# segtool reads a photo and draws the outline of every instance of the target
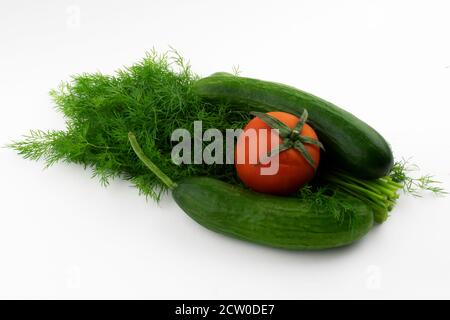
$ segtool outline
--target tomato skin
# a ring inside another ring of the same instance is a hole
[[[271,145],[270,137],[267,140],[267,146],[266,150],[260,150],[259,145],[259,141],[261,134],[261,129],[270,130],[270,126],[256,116],[244,128],[244,133],[251,129],[255,129],[257,142],[256,145],[256,153],[257,163],[251,162],[250,146],[244,134],[239,137],[235,149],[235,166],[239,177],[246,186],[256,191],[266,193],[282,195],[290,194],[295,192],[313,178],[315,173],[314,169],[307,161],[300,152],[293,148],[286,150],[270,159],[278,158],[279,168],[277,173],[273,175],[265,175],[261,174],[261,168],[270,166],[270,164],[261,164],[259,163],[270,150],[282,142],[280,137],[275,138],[275,144]],[[293,129],[299,120],[299,118],[291,114],[283,112],[268,112],[268,114],[278,119]],[[305,148],[310,155],[317,167],[320,160],[320,149],[317,145],[304,144]],[[306,123],[299,135],[310,137],[317,140],[317,136],[314,130]],[[242,164],[236,161],[242,157],[244,160]],[[245,152],[244,157],[241,152]]]

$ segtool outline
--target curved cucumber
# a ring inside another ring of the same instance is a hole
[[[288,249],[324,249],[347,245],[359,239],[369,231],[373,224],[373,214],[371,209],[356,198],[340,195],[343,204],[341,212],[330,212],[325,200],[319,203],[312,201],[301,199],[265,195],[247,190],[215,179],[204,177],[192,177],[179,182],[172,190],[173,197],[179,206],[192,218],[204,227],[217,232],[237,238],[269,246]]]
[[[199,80],[194,85],[194,91],[206,100],[227,102],[239,110],[268,112],[273,111],[283,111],[300,116],[304,108],[308,109],[310,123],[316,131],[320,140],[325,146],[327,157],[332,163],[357,177],[368,179],[378,178],[387,175],[393,166],[393,157],[392,152],[387,142],[380,134],[367,124],[348,112],[326,101],[311,94],[286,85],[254,79],[235,76],[221,72]]]
[[[144,153],[138,143],[134,134],[129,132],[129,140],[134,151],[141,161],[172,190],[173,197],[179,206],[191,217],[200,224],[209,229],[234,237],[269,246],[290,249],[324,249],[347,245],[362,237],[371,229],[374,220],[372,210],[364,203],[354,197],[336,194],[332,199],[322,194],[320,199],[305,199],[271,196],[250,191],[212,178],[202,177],[192,177],[175,183],[152,162]],[[330,208],[328,201],[340,201],[341,206]]]

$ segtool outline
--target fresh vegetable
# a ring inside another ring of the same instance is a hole
[[[324,249],[347,245],[359,239],[369,231],[373,224],[373,212],[364,202],[344,194],[337,194],[333,197],[322,195],[319,202],[312,197],[305,199],[271,196],[254,192],[209,177],[190,177],[175,183],[160,170],[145,156],[134,135],[130,133],[129,139],[134,151],[141,161],[172,190],[173,197],[179,206],[192,218],[206,228],[237,238],[274,247],[289,249]],[[334,202],[340,206],[334,210],[329,210],[328,202]]]
[[[255,117],[246,125],[236,144],[235,153],[235,164],[238,175],[245,185],[256,191],[274,194],[292,194],[312,179],[319,164],[321,144],[318,140],[315,131],[306,123],[307,117],[306,108],[301,118],[284,112],[254,113]],[[279,133],[273,140],[274,144],[272,144],[271,129],[277,129]],[[272,169],[271,175],[262,170]]]
[[[300,116],[304,109],[308,110],[310,123],[327,151],[327,157],[332,164],[346,171],[356,178],[371,179],[379,178],[389,174],[393,164],[393,156],[389,145],[381,135],[367,124],[348,112],[316,96],[286,85],[254,79],[235,76],[220,73],[198,80],[193,87],[195,92],[208,101],[215,103],[229,103],[233,110],[266,112],[273,111],[281,111]]]

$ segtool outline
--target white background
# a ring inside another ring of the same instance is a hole
[[[450,1],[440,1],[185,1],[2,1],[0,7],[0,143],[4,145],[33,129],[57,129],[65,127],[62,116],[56,113],[47,93],[72,74],[99,71],[107,73],[138,60],[153,47],[164,52],[170,44],[189,59],[195,71],[201,75],[230,70],[239,64],[242,75],[283,82],[311,92],[344,107],[377,128],[393,146],[396,157],[412,157],[425,173],[435,174],[450,189],[449,115],[450,101]],[[23,160],[10,149],[0,150],[0,298],[287,298],[450,298],[450,198],[402,197],[387,223],[373,229],[362,241],[350,247],[322,252],[292,252],[267,248],[231,239],[208,231],[191,220],[167,197],[158,205],[141,197],[126,182],[116,181],[105,189],[80,166],[61,164],[43,171],[43,163]]]

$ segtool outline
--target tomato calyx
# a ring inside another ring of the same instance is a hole
[[[259,112],[251,112],[249,113],[259,118],[264,122],[272,129],[278,130],[278,134],[282,140],[282,142],[274,148],[267,154],[267,158],[269,158],[279,154],[282,152],[292,148],[296,149],[316,171],[317,167],[310,154],[305,148],[305,144],[314,145],[325,151],[325,149],[322,143],[316,139],[300,135],[308,117],[308,113],[305,108],[301,117],[293,129],[292,129],[283,122],[267,113]]]

